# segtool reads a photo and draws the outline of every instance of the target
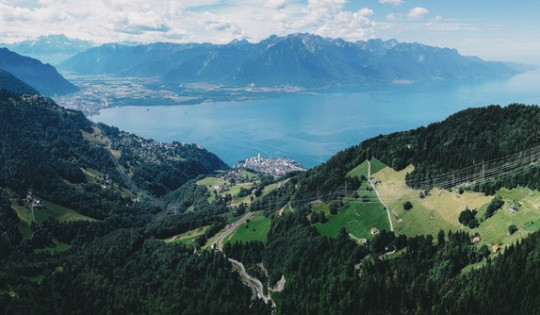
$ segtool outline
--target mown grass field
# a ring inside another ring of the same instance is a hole
[[[238,227],[225,241],[233,244],[239,242],[257,241],[266,242],[266,238],[269,231],[271,223],[271,219],[266,217],[261,213],[256,213],[252,219]]]
[[[40,224],[46,220],[52,218],[61,222],[78,221],[96,221],[92,218],[81,214],[73,210],[48,201],[42,200],[45,207],[34,207],[34,216],[36,223]],[[11,205],[16,212],[20,220],[30,225],[32,221],[32,215],[31,210],[23,206],[19,206],[18,204],[13,202]]]
[[[72,247],[68,244],[66,244],[57,240],[53,240],[54,246],[48,247],[42,248],[44,249],[37,249],[33,251],[37,253],[45,252],[53,255],[59,253],[63,252],[71,248]]]
[[[221,186],[227,184],[228,184],[228,182],[220,178],[216,177],[206,177],[206,178],[199,180],[196,184],[200,186],[204,186],[210,188],[208,189],[213,189],[214,186]]]
[[[381,204],[374,201],[368,202],[364,202],[360,199],[348,202],[344,207],[339,209],[337,215],[327,215],[328,222],[322,224],[317,222],[315,226],[319,232],[323,235],[331,237],[337,237],[341,228],[343,227],[356,238],[369,238],[373,237],[370,233],[371,229],[375,227],[380,230],[390,230],[390,228],[386,212]],[[326,209],[321,203],[318,206],[319,211],[326,211]]]
[[[206,231],[210,226],[208,225],[206,226],[200,227],[186,232],[169,238],[165,239],[165,243],[172,244],[181,243],[185,245],[186,246],[191,246],[193,241],[194,240],[198,237],[204,234]]]
[[[470,231],[479,233],[484,243],[488,245],[498,244],[499,245],[508,245],[516,242],[531,233],[540,229],[540,192],[521,187],[510,190],[503,188],[495,194],[502,197],[505,202],[502,207],[491,217],[481,222],[479,227]],[[512,236],[508,231],[508,226],[514,224],[518,229]],[[520,204],[519,209],[514,213],[508,208],[515,203]],[[476,216],[478,218],[483,218],[487,207],[483,207]]]
[[[99,183],[101,178],[103,178],[103,174],[102,173],[98,171],[93,169],[88,168],[86,169],[82,169],[84,175],[89,183]]]
[[[250,189],[255,185],[252,182],[240,183],[232,185],[227,181],[221,178],[215,177],[206,177],[206,178],[199,180],[196,184],[200,186],[205,186],[210,191],[210,195],[208,198],[208,202],[212,202],[215,201],[215,197],[214,190],[219,187],[220,195],[223,196],[230,194],[233,198],[237,204],[244,203],[248,205],[251,204],[250,196],[248,196],[237,198],[238,194],[242,188]],[[251,173],[244,171],[246,174],[246,176],[250,176]]]
[[[328,220],[326,223],[316,223],[315,226],[319,232],[323,235],[331,237],[337,237],[341,228],[345,228],[355,239],[365,239],[373,237],[370,232],[372,228],[390,230],[390,226],[388,221],[388,217],[384,208],[371,188],[368,183],[364,181],[357,191],[360,198],[344,200],[344,204],[338,211],[336,215],[330,214],[329,205],[323,202],[314,204],[311,209],[315,213],[324,212]],[[368,162],[365,161],[347,173],[347,176],[351,177],[355,176],[359,179],[368,177]],[[375,158],[370,159],[371,167],[371,175],[378,172],[387,166]]]
[[[104,175],[100,172],[96,170],[88,168],[82,170],[86,178],[89,183],[100,184],[102,183],[102,179],[104,178]],[[116,184],[108,185],[108,189],[113,189],[118,192],[122,194],[123,197],[133,198],[137,196],[134,193],[128,189],[121,187]]]
[[[355,176],[360,179],[363,175],[366,179],[368,176],[368,170],[369,166],[367,161],[364,161],[346,174],[350,177]],[[372,175],[383,169],[387,167],[384,163],[373,157],[370,161],[371,167],[371,175]]]
[[[407,186],[405,182],[405,175],[413,171],[414,166],[410,166],[398,172],[389,167],[382,169],[373,176],[379,182],[376,186],[380,194],[382,199],[391,210],[394,227],[396,233],[412,236],[422,234],[427,234],[436,235],[440,229],[447,230],[454,229],[459,229],[461,225],[458,221],[459,214],[468,206],[470,209],[479,208],[488,203],[492,197],[487,197],[479,193],[466,192],[461,195],[455,191],[432,189],[429,195],[424,198],[419,197],[422,191],[413,189]],[[408,211],[404,210],[403,205],[405,201],[410,201],[413,205],[412,209]]]
[[[398,172],[388,167],[375,174],[374,178],[378,180],[377,188],[383,200],[389,207],[394,215],[400,218],[399,222],[393,217],[393,222],[396,233],[411,236],[421,234],[427,234],[436,235],[440,229],[447,230],[461,230],[473,234],[478,233],[482,239],[478,246],[485,244],[490,247],[495,244],[502,245],[509,245],[523,238],[528,234],[540,229],[540,192],[524,188],[518,188],[510,190],[503,188],[495,194],[501,196],[505,202],[502,208],[495,213],[492,217],[484,221],[483,219],[487,206],[494,197],[479,193],[466,191],[461,195],[456,189],[450,190],[432,189],[426,197],[420,198],[421,191],[409,188],[405,183],[405,174],[414,170],[412,165],[403,170]],[[466,208],[479,210],[476,216],[480,223],[479,228],[471,229],[460,224],[458,220],[459,214]],[[510,236],[507,228],[513,223],[519,230]],[[413,208],[407,211],[402,208],[405,201],[409,201],[413,204]],[[510,205],[516,205],[520,208],[515,213],[509,210]]]

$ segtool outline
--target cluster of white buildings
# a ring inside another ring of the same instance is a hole
[[[294,160],[283,158],[262,158],[260,153],[256,156],[247,158],[242,162],[234,166],[234,168],[243,168],[252,170],[258,173],[268,174],[277,177],[282,176],[289,173],[299,171],[306,171],[306,169],[304,168]]]

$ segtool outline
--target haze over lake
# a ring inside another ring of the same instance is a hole
[[[307,94],[286,95],[279,97],[238,102],[210,102],[198,105],[168,106],[128,106],[108,108],[91,117],[93,121],[102,122],[139,135],[166,142],[176,141],[200,144],[223,159],[227,164],[232,165],[248,156],[254,156],[260,152],[263,157],[285,157],[294,159],[306,167],[313,167],[325,161],[336,152],[374,136],[413,128],[441,120],[462,109],[493,104],[507,105],[511,103],[540,104],[540,92],[537,83],[540,78],[540,69],[505,79],[480,82],[466,82],[345,87]]]

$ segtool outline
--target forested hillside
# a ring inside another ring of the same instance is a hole
[[[468,109],[455,114],[443,121],[408,131],[379,136],[365,141],[358,145],[344,150],[332,157],[329,161],[298,177],[298,188],[295,198],[302,199],[346,191],[347,173],[368,158],[375,157],[396,170],[401,170],[411,163],[416,168],[407,178],[407,183],[414,188],[450,187],[465,183],[475,184],[473,188],[491,195],[501,187],[513,188],[519,185],[540,190],[540,168],[537,162],[540,157],[540,108],[536,106],[528,106],[520,104],[512,104],[505,107],[497,106]]]
[[[521,243],[508,248],[504,254],[493,259],[487,247],[477,247],[471,243],[471,236],[462,232],[440,232],[436,240],[432,236],[397,237],[392,233],[384,232],[363,246],[358,246],[343,230],[337,239],[329,239],[318,234],[301,215],[291,215],[275,220],[260,256],[251,259],[255,261],[261,260],[269,271],[269,282],[273,284],[283,275],[287,280],[284,291],[274,295],[279,313],[370,314],[455,314],[472,313],[505,314],[509,313],[530,314],[540,311],[537,301],[540,291],[538,286],[540,257],[540,233],[535,233]],[[249,253],[258,247],[253,244],[229,246],[226,250],[231,256],[250,262]],[[486,266],[468,273],[462,272],[462,268],[483,259],[487,261]]]
[[[504,227],[504,234],[516,235],[512,242],[489,245],[467,227],[440,231],[426,235],[388,232],[386,210],[374,199],[374,173],[394,172],[384,162],[399,170],[409,163],[417,166],[418,174],[443,174],[479,160],[503,163],[520,151],[524,164],[504,177],[465,187],[489,192],[498,185],[539,185],[534,147],[538,144],[539,107],[519,105],[466,110],[434,125],[375,138],[338,153],[326,163],[305,173],[292,174],[274,181],[240,169],[226,174],[204,175],[226,166],[216,156],[196,146],[177,143],[165,144],[141,138],[104,125],[91,124],[80,112],[64,110],[42,96],[22,96],[0,89],[0,175],[0,311],[5,314],[82,313],[204,314],[217,313],[240,314],[389,314],[538,313],[540,254],[536,192],[528,191],[530,198],[516,213],[498,209],[509,201],[517,208],[518,200],[487,197],[479,193],[454,191],[455,198],[465,199],[467,194],[486,199],[482,213],[488,218],[481,223],[486,239],[498,215],[519,216],[529,210],[526,232]],[[342,228],[328,234],[320,227],[353,208],[360,209],[353,217],[365,217],[382,214],[384,225],[364,237],[353,236],[352,230]],[[240,261],[249,274],[261,280],[263,291],[271,296],[275,309],[257,297],[228,258]],[[403,211],[420,213],[420,203],[414,201]],[[425,219],[430,222],[442,205]],[[476,210],[463,211],[475,217]],[[225,244],[220,252],[219,239]]]
[[[36,90],[27,84],[17,78],[10,73],[6,71],[0,70],[0,88],[17,93],[24,94],[40,94]]]
[[[100,221],[96,223],[49,221],[50,229],[62,234],[62,239],[69,243],[74,239],[83,240],[82,236],[89,237],[104,235],[113,229],[121,227],[140,226],[151,220],[151,214],[163,210],[165,203],[154,198],[177,189],[186,182],[202,174],[207,174],[227,166],[214,155],[194,145],[164,144],[140,138],[103,125],[103,132],[79,112],[62,109],[48,99],[38,96],[22,96],[0,89],[0,187],[9,190],[11,196],[21,208],[40,207],[47,201],[86,217]],[[139,147],[121,145],[127,140],[139,143]]]

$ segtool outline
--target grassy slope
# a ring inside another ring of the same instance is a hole
[[[190,246],[195,239],[201,235],[203,235],[210,226],[208,225],[206,226],[200,227],[186,232],[163,240],[167,243],[172,244],[181,243],[187,246]]]
[[[343,207],[341,207],[336,215],[331,215],[329,211],[329,206],[325,203],[318,203],[312,206],[312,210],[316,213],[323,211],[327,217],[329,221],[323,224],[316,222],[315,226],[319,232],[323,235],[336,238],[339,234],[339,230],[343,227],[356,238],[369,238],[373,236],[369,233],[374,226],[381,231],[383,229],[390,230],[388,219],[384,208],[366,182],[363,182],[358,191],[359,198],[346,201]],[[368,173],[368,163],[365,161],[347,173],[348,176],[355,176],[360,179],[362,176],[367,177]],[[387,166],[373,157],[370,162],[371,166],[372,175],[378,172]],[[367,203],[362,200],[365,195],[370,199]]]
[[[214,186],[221,186],[229,182],[217,177],[206,177],[206,178],[199,180],[196,184],[200,186],[205,186],[209,188],[209,189],[213,189]]]
[[[252,182],[240,183],[233,185],[227,181],[221,178],[215,177],[206,177],[206,178],[199,180],[196,184],[200,186],[205,186],[210,191],[210,195],[207,202],[213,202],[215,199],[214,190],[219,189],[222,196],[229,194],[234,198],[236,203],[239,204],[243,202],[249,205],[251,202],[249,196],[240,198],[236,198],[241,188],[251,188],[255,185]]]
[[[53,240],[54,246],[50,247],[46,247],[42,249],[37,249],[33,251],[37,253],[45,252],[53,255],[59,253],[63,252],[71,248],[72,247],[68,244],[61,242],[57,240]]]
[[[364,161],[364,162],[360,164],[356,167],[347,173],[347,176],[355,176],[360,179],[362,175],[363,176],[367,178],[368,174],[368,165],[367,161]],[[373,157],[370,161],[371,165],[371,175],[372,175],[383,169],[387,167],[384,163]]]
[[[507,245],[525,237],[530,233],[540,229],[540,192],[531,190],[526,188],[518,188],[510,190],[503,188],[495,194],[502,197],[505,202],[503,206],[490,218],[480,223],[479,227],[472,230],[480,234],[484,243],[488,245],[497,244],[502,244]],[[514,224],[519,229],[512,236],[508,233],[508,225]],[[509,206],[515,203],[520,204],[519,210],[514,213],[509,210]],[[483,217],[485,212],[486,207],[482,207],[477,215],[477,219]]]
[[[319,232],[323,235],[331,237],[337,237],[341,228],[344,226],[349,233],[358,238],[368,238],[372,237],[370,233],[371,228],[376,227],[379,229],[384,229],[389,230],[389,225],[386,213],[382,205],[377,202],[369,202],[365,203],[360,199],[351,201],[339,210],[337,215],[327,215],[328,220],[325,224],[316,223],[315,226]]]
[[[34,214],[36,222],[40,224],[49,218],[55,219],[61,222],[76,221],[96,221],[92,218],[81,214],[73,210],[45,200],[41,200],[46,207],[34,207]],[[12,203],[12,207],[16,212],[20,220],[30,225],[32,219],[31,210],[28,209],[15,203]]]
[[[376,185],[384,202],[388,204],[393,214],[401,218],[400,222],[394,221],[395,232],[408,235],[427,234],[436,235],[439,229],[450,230],[462,230],[472,234],[479,233],[482,239],[480,245],[485,244],[489,246],[494,244],[507,245],[521,239],[533,231],[540,229],[540,192],[522,188],[517,188],[512,190],[502,189],[497,193],[505,202],[502,208],[492,217],[481,223],[478,228],[470,229],[461,225],[458,221],[459,214],[467,207],[471,209],[478,209],[477,219],[483,218],[486,207],[494,196],[486,196],[482,193],[468,192],[460,194],[455,190],[451,191],[447,190],[432,189],[427,197],[419,198],[421,191],[412,189],[406,186],[404,179],[407,172],[411,172],[414,168],[410,166],[398,173],[389,167],[378,172],[374,177],[381,182]],[[508,234],[508,227],[512,223],[518,227],[518,231],[513,235]],[[403,208],[403,202],[408,200],[413,204],[413,208],[407,212]],[[509,209],[509,205],[520,205],[519,210],[513,214]]]
[[[400,218],[400,220],[393,219],[394,226],[396,233],[400,233],[408,235],[427,234],[435,235],[441,229],[447,230],[452,229],[459,229],[460,225],[457,219],[461,211],[468,207],[472,209],[481,207],[489,202],[491,198],[479,193],[474,193],[466,192],[460,196],[457,192],[452,192],[436,189],[431,190],[430,195],[424,198],[420,198],[421,190],[415,190],[408,187],[405,183],[405,175],[414,170],[413,166],[409,166],[403,170],[398,172],[388,167],[378,172],[374,176],[380,183],[377,184],[377,188],[383,200],[389,207],[392,213],[396,216]],[[403,202],[410,201],[413,205],[412,209],[408,211],[403,210]]]
[[[266,237],[270,229],[271,219],[265,217],[262,213],[258,213],[248,222],[238,227],[235,232],[230,235],[225,241],[232,243],[252,241],[259,241],[266,242]]]

